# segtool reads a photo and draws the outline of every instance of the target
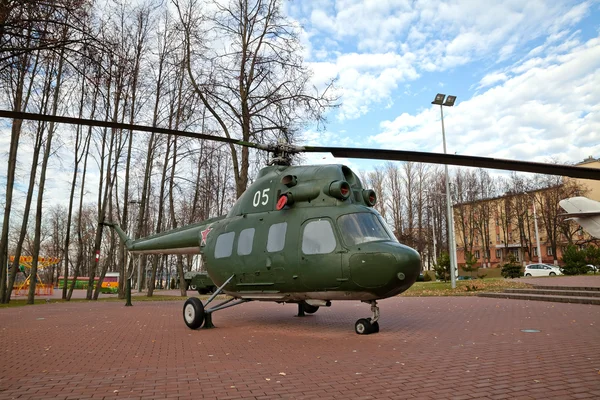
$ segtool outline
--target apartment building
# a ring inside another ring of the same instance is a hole
[[[454,229],[458,266],[464,266],[469,255],[475,262],[477,267],[496,267],[508,261],[510,254],[521,263],[539,262],[540,256],[543,263],[554,264],[559,263],[562,258],[562,253],[568,243],[583,244],[591,238],[574,222],[566,221],[559,215],[563,213],[557,203],[564,198],[581,195],[600,201],[600,181],[569,178],[564,177],[558,184],[544,189],[522,193],[506,193],[501,197],[454,205]],[[600,169],[600,160],[590,157],[577,165]],[[540,253],[538,252],[538,237]]]

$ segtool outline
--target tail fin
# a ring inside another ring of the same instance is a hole
[[[562,200],[558,204],[568,213],[564,215],[575,221],[585,230],[591,235],[597,238],[600,238],[600,202],[595,201],[584,197],[574,197]]]
[[[123,242],[127,249],[127,250],[131,250],[133,242],[134,241],[130,238],[128,236],[120,227],[118,223],[111,223],[105,222],[101,224],[105,226],[111,227],[115,230]]]

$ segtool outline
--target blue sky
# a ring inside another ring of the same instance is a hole
[[[319,85],[336,76],[343,106],[329,114],[326,132],[305,131],[305,144],[399,149],[442,152],[439,106],[430,105],[437,92],[458,96],[456,107],[444,109],[448,152],[453,153],[545,162],[553,160],[563,163],[576,163],[589,156],[600,157],[600,1],[485,1],[467,0],[444,1],[380,0],[303,0],[286,2],[286,13],[301,26],[306,60],[315,71],[314,82]],[[306,156],[306,162],[341,162],[328,155]],[[368,169],[372,162],[353,160],[341,160],[359,169]]]

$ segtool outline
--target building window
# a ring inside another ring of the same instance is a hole
[[[552,256],[553,254],[552,247],[547,247],[547,254],[548,256]]]
[[[247,255],[251,254],[252,250],[254,233],[255,233],[255,228],[249,228],[241,231],[239,236],[238,241],[237,251],[238,255]]]
[[[267,252],[275,252],[280,251],[284,248],[285,242],[285,238],[287,227],[287,223],[285,222],[283,223],[273,224],[269,229],[268,235],[267,248]]]
[[[496,259],[501,259],[502,257],[502,251],[501,249],[497,249],[496,252]]]
[[[496,241],[497,243],[500,242],[500,234],[497,234],[496,237]]]
[[[235,235],[235,232],[230,232],[219,235],[216,241],[215,249],[215,253],[214,255],[216,259],[221,258],[229,257],[232,253],[233,243]]]
[[[520,258],[518,249],[511,249],[510,251],[513,256],[515,260],[516,261],[520,261]]]
[[[511,243],[513,239],[512,236],[512,232],[509,232],[508,237],[508,239]]]
[[[478,259],[480,258],[480,252],[481,251],[477,250],[475,252],[475,258]]]
[[[304,228],[302,240],[302,252],[305,254],[324,254],[331,253],[336,247],[336,241],[331,224],[328,220],[318,220],[314,221],[310,221]]]
[[[479,243],[479,238],[477,235],[475,238],[475,244],[478,245]]]
[[[490,250],[488,249],[489,250],[485,250],[484,253],[484,257],[489,260],[490,258]]]
[[[533,256],[538,256],[538,254],[537,247],[534,247],[533,250]]]

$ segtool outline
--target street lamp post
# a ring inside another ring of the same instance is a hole
[[[448,232],[448,238],[449,248],[451,284],[452,289],[456,287],[456,277],[455,275],[457,271],[456,252],[454,240],[453,218],[452,213],[448,168],[448,164],[445,164],[445,175],[446,197]],[[447,153],[446,147],[445,132],[443,114],[443,106],[452,107],[456,100],[456,96],[442,94],[438,93],[432,103],[440,106],[441,120],[442,128],[443,146],[444,154]]]

